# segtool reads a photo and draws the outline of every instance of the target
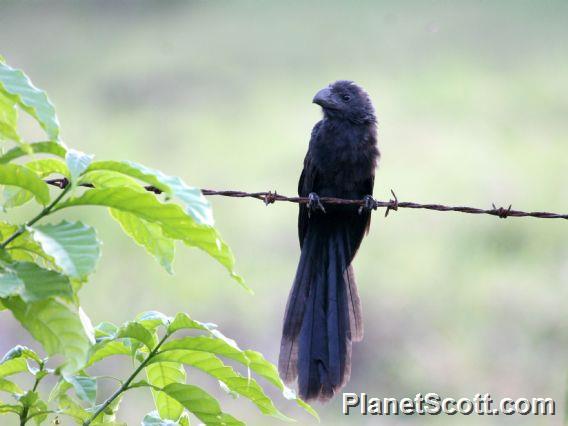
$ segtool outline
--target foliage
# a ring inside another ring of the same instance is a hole
[[[4,189],[3,209],[7,210],[35,202],[40,211],[25,223],[18,225],[0,220],[0,310],[8,310],[45,350],[47,358],[26,347],[17,345],[0,360],[0,390],[11,395],[13,402],[0,402],[0,414],[19,416],[21,426],[33,420],[37,424],[65,415],[82,425],[118,425],[117,413],[122,395],[130,389],[144,388],[153,393],[156,408],[143,417],[142,425],[189,425],[190,414],[206,424],[239,425],[243,423],[223,411],[218,401],[202,388],[186,383],[186,368],[198,370],[216,379],[221,387],[231,395],[248,399],[261,413],[283,420],[291,420],[278,410],[254,375],[277,387],[287,399],[292,399],[317,418],[315,412],[282,383],[275,367],[258,352],[240,349],[234,341],[226,337],[213,324],[198,322],[182,312],[171,318],[159,312],[146,312],[120,327],[105,321],[94,328],[80,305],[79,291],[96,269],[101,252],[101,243],[94,228],[80,222],[37,223],[56,211],[81,206],[104,206],[125,232],[171,273],[176,242],[201,249],[227,269],[232,279],[248,290],[242,278],[235,272],[233,254],[214,226],[211,208],[199,189],[188,186],[181,179],[130,161],[95,161],[93,156],[67,148],[59,139],[60,129],[55,110],[44,92],[34,86],[26,75],[0,61],[0,139],[8,148],[0,156],[0,184]],[[103,399],[98,396],[99,381],[106,377],[90,375],[89,370],[99,362],[114,355],[130,357],[136,367],[112,394]],[[19,111],[28,112],[44,130],[48,140],[32,143],[23,140],[18,129]],[[56,376],[57,382],[47,397],[40,392],[39,385],[48,376]],[[22,389],[12,376],[33,375],[33,387],[28,390]],[[192,334],[174,339],[174,334],[183,332]],[[48,181],[59,188],[50,189]],[[230,360],[237,368],[224,363]]]

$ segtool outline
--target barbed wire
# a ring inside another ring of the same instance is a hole
[[[351,205],[360,206],[360,208],[369,207],[374,210],[385,208],[385,218],[392,211],[396,211],[400,208],[421,209],[446,212],[450,211],[471,214],[483,214],[495,216],[502,218],[513,217],[530,217],[544,219],[568,219],[568,214],[562,214],[542,211],[528,212],[512,209],[512,205],[506,207],[497,207],[493,203],[491,209],[485,209],[466,206],[450,206],[438,204],[426,204],[400,201],[392,189],[391,192],[393,198],[387,201],[362,199],[347,199],[331,197],[320,197],[320,202],[324,205]],[[230,190],[221,190],[201,189],[203,194],[209,196],[221,196],[239,198],[254,198],[262,201],[267,205],[277,202],[288,202],[302,204],[308,204],[311,199],[307,197],[290,197],[279,194],[275,191],[259,192],[249,192]],[[64,189],[69,183],[68,179],[64,178],[45,180],[47,184]],[[163,192],[158,188],[150,185],[143,187],[148,191],[158,194]],[[93,184],[85,183],[80,186],[94,188]]]

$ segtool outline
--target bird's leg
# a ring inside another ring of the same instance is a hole
[[[315,193],[313,192],[308,195],[309,200],[307,204],[308,214],[309,218],[311,215],[311,213],[320,210],[324,213],[326,213],[326,211],[323,205],[320,200],[320,197]]]
[[[366,212],[370,212],[372,210],[376,210],[377,208],[376,200],[370,195],[366,195],[363,199],[364,200],[364,204],[359,208],[359,214],[360,214],[365,210]]]

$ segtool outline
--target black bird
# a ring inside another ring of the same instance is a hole
[[[299,207],[298,229],[301,252],[299,263],[286,308],[279,360],[279,373],[287,384],[298,378],[299,396],[306,400],[318,399],[324,401],[329,399],[350,379],[352,342],[362,340],[363,332],[361,306],[351,263],[370,224],[375,169],[380,155],[377,147],[376,132],[377,123],[373,106],[367,93],[352,81],[338,81],[316,93],[313,102],[323,108],[323,119],[314,126],[298,187],[299,195],[310,199],[310,203]],[[328,205],[324,207],[319,200],[320,196],[367,200],[363,209],[352,205]]]

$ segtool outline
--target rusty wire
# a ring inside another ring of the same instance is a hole
[[[493,203],[491,209],[486,209],[464,206],[450,206],[438,204],[425,204],[413,202],[407,202],[399,201],[395,193],[391,190],[393,198],[388,201],[372,200],[372,207],[375,211],[378,208],[385,208],[385,218],[392,211],[396,211],[400,208],[421,209],[446,212],[449,211],[472,214],[483,214],[495,216],[502,218],[513,217],[529,217],[545,219],[568,219],[568,214],[563,214],[541,211],[527,212],[512,209],[512,205],[506,207],[497,207]],[[275,191],[261,192],[249,192],[230,190],[221,190],[201,189],[203,194],[209,196],[220,196],[240,198],[254,198],[263,201],[266,205],[271,204],[277,201],[302,204],[306,204],[310,201],[308,197],[290,197],[279,194]],[[331,197],[320,197],[321,204],[353,205],[363,207],[369,202],[364,199],[346,199]],[[60,179],[52,179],[46,180],[46,183],[64,189],[69,183],[65,177]],[[153,186],[145,186],[144,188],[148,191],[158,194],[163,193],[160,189]],[[86,183],[81,185],[92,188],[94,185]]]

